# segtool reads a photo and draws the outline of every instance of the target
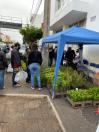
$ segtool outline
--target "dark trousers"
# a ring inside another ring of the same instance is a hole
[[[27,72],[28,76],[26,80],[27,83],[29,83],[31,79],[31,76],[29,68],[27,68]]]
[[[0,89],[3,89],[4,87],[4,75],[5,71],[4,70],[0,70]]]
[[[49,58],[48,62],[48,66],[50,66],[51,67],[53,63],[53,58]]]
[[[12,81],[12,86],[14,86],[18,83],[15,81],[15,77],[18,71],[17,70],[13,68]]]

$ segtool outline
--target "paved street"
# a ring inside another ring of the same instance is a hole
[[[62,131],[56,118],[53,111],[52,110],[46,97],[45,98],[41,98],[23,97],[19,97],[1,96],[0,99],[1,108],[0,109],[0,132],[62,132]]]
[[[18,97],[14,97],[8,98],[10,97],[5,97],[1,96],[0,99],[0,104],[2,104],[0,110],[0,120],[1,124],[0,127],[0,131],[5,132],[7,131],[5,130],[10,130],[6,132],[10,132],[11,128],[14,130],[17,127],[16,131],[13,132],[22,132],[22,130],[30,132],[32,132],[31,128],[32,129],[33,127],[33,132],[48,132],[46,131],[53,132],[61,132],[61,131],[60,127],[56,118],[53,114],[51,107],[47,101],[47,99],[46,98],[40,99],[39,98],[31,101],[31,99],[27,98]],[[97,125],[99,121],[99,115],[96,114],[96,108],[92,108],[92,107],[87,108],[73,109],[69,103],[64,99],[66,98],[58,98],[60,99],[51,100],[55,107],[65,128],[66,128],[66,132],[95,132]],[[22,87],[16,88],[12,88],[11,83],[11,74],[7,74],[6,79],[6,87],[4,90],[0,90],[0,93],[1,95],[6,94],[35,94],[39,95],[43,94],[44,95],[48,95],[48,92],[45,87],[42,91],[34,90],[30,89],[30,84],[22,84]],[[16,124],[13,125],[12,126],[12,122],[16,122]],[[8,124],[10,124],[9,126],[8,128]]]

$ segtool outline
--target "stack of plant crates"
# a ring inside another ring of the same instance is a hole
[[[71,90],[67,91],[67,97],[66,98],[72,106],[74,108],[84,107],[95,106],[99,106],[99,87],[92,87],[94,88],[90,88],[86,90],[77,89],[73,90]]]

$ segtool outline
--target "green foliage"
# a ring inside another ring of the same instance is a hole
[[[20,32],[23,36],[23,41],[27,43],[31,43],[36,41],[42,38],[43,34],[42,30],[40,29],[42,28],[38,28],[31,26],[27,25],[26,27],[20,29]]]
[[[89,94],[93,95],[92,96],[92,99],[95,100],[99,100],[99,87],[93,87],[89,89]]]
[[[76,90],[71,90],[67,91],[67,95],[75,102],[80,101],[95,100],[99,100],[99,87],[92,87],[94,88],[90,88],[86,90],[80,90],[82,89]]]
[[[94,96],[93,100],[95,101],[99,101],[99,94],[98,94]]]
[[[74,88],[79,87],[79,88],[84,86],[85,85],[87,81],[84,76],[83,74],[79,74],[78,72],[73,70],[74,69],[61,67],[58,73],[57,81],[56,82],[56,86],[55,90],[58,91],[63,91],[65,87],[70,87]],[[48,67],[43,70],[42,71],[43,77],[44,75],[47,81],[46,82],[52,87],[53,87],[54,73],[55,67],[51,67],[51,68]]]
[[[91,100],[92,99],[92,95],[89,94],[87,90],[69,90],[67,93],[68,95],[74,102],[81,101]]]
[[[42,87],[46,87],[47,83],[47,79],[43,71],[41,71],[41,83]]]
[[[0,37],[0,42],[2,42],[2,39]]]

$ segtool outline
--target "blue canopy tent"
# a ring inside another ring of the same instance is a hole
[[[54,43],[58,44],[57,57],[56,66],[54,76],[53,91],[52,95],[54,98],[54,94],[56,82],[59,68],[60,66],[62,56],[64,49],[65,44],[76,44],[76,43],[80,45],[81,44],[99,44],[99,33],[94,31],[83,28],[78,26],[75,26],[73,27],[63,31],[47,37],[43,38],[44,39],[42,41],[43,45],[47,43]]]

